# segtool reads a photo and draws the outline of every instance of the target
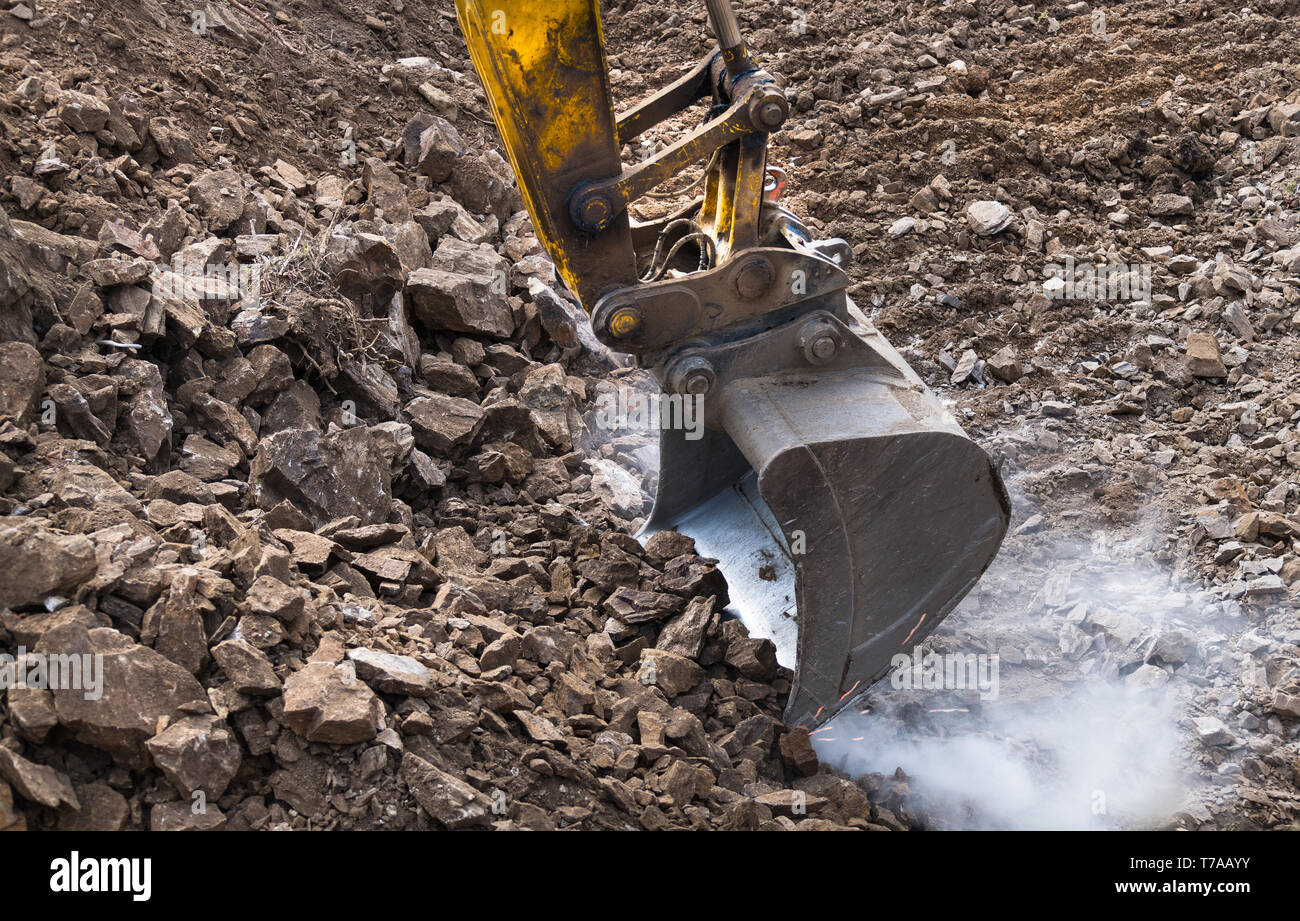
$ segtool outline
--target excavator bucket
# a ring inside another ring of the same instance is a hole
[[[754,635],[774,641],[779,662],[797,674],[784,716],[789,724],[811,727],[826,721],[889,670],[893,655],[911,652],[969,591],[993,559],[1009,523],[1009,503],[996,468],[892,347],[851,305],[849,326],[828,315],[812,321],[836,326],[843,343],[836,361],[821,367],[790,371],[793,329],[778,329],[746,342],[731,355],[712,353],[719,380],[703,401],[705,434],[692,441],[682,429],[662,432],[658,495],[645,534],[671,529],[692,536],[701,555],[716,558],[729,586],[730,609]]]

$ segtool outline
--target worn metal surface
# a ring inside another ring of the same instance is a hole
[[[456,0],[459,24],[539,237],[565,283],[589,308],[607,291],[636,283],[636,268],[626,212],[611,216],[608,231],[597,235],[582,234],[572,224],[568,211],[571,190],[581,184],[620,175],[622,169],[597,0]]]
[[[811,726],[825,722],[889,669],[891,657],[922,641],[978,580],[995,555],[1009,522],[1009,506],[997,470],[887,342],[859,315],[831,310],[815,318],[835,326],[842,338],[837,354],[821,367],[798,361],[800,329],[807,317],[742,342],[689,351],[710,361],[717,381],[705,398],[706,438],[688,442],[680,432],[665,431],[661,438],[660,493],[645,532],[673,528],[695,537],[702,551],[718,559],[733,596],[733,611],[757,634],[778,644],[778,659],[797,671],[785,716],[790,723]]]

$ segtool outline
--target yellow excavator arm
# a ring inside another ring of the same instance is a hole
[[[852,251],[843,240],[818,240],[777,201],[781,173],[767,164],[768,140],[790,116],[785,94],[748,53],[728,0],[706,0],[717,48],[673,83],[618,115],[612,98],[599,10],[594,0],[457,0],[458,19],[536,229],[565,283],[587,309],[596,336],[612,349],[635,355],[669,393],[700,401],[704,437],[676,428],[661,431],[659,492],[643,535],[674,528],[693,537],[701,554],[718,559],[729,588],[729,607],[755,635],[773,640],[779,662],[796,673],[784,716],[794,725],[823,723],[889,670],[892,658],[920,643],[973,586],[995,555],[1010,520],[1007,496],[994,465],[846,295]],[[662,220],[637,223],[628,210],[634,202],[692,166],[704,165],[699,194]],[[649,158],[625,166],[623,145],[703,101],[709,106],[703,122]]]

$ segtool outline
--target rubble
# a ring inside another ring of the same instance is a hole
[[[251,30],[214,11],[209,38],[179,29],[87,72],[60,56],[53,30],[30,30],[1,87],[12,165],[0,204],[0,648],[104,657],[102,697],[71,689],[6,694],[0,712],[0,828],[918,828],[904,780],[837,777],[805,732],[779,722],[791,675],[726,613],[726,583],[683,534],[634,540],[656,485],[652,433],[605,432],[593,417],[598,394],[636,379],[598,343],[545,256],[491,132],[459,38],[391,29],[392,60],[319,55],[268,91],[257,76],[289,61],[272,41],[250,67]],[[869,2],[847,20],[838,8],[811,12],[809,34],[781,38],[793,118],[773,139],[772,162],[796,167],[786,202],[819,232],[855,244],[851,294],[1015,479],[1017,526],[1004,553],[1019,561],[1062,533],[1115,535],[1148,509],[1169,540],[1152,546],[1206,594],[1167,612],[1159,630],[1108,611],[1039,601],[1048,637],[1004,637],[1006,670],[1025,668],[1057,692],[1083,666],[1138,687],[1196,688],[1189,759],[1206,774],[1241,763],[1193,827],[1294,822],[1289,769],[1300,705],[1294,673],[1299,380],[1290,368],[1300,307],[1294,188],[1297,166],[1294,91],[1275,68],[1250,63],[1223,75],[1074,44],[1087,16],[1059,17],[1057,39],[1045,20],[963,4],[918,12],[903,35]],[[653,6],[632,2],[607,12],[613,53],[644,57],[644,42],[693,60],[695,29],[664,26]],[[1150,265],[1152,290],[1113,298],[1042,283],[1069,256],[1075,266]],[[1210,57],[1238,10],[1211,3],[1194,25],[1153,21],[1151,49],[1192,43]],[[1099,112],[1080,102],[1080,73],[1132,73],[1146,88]],[[1274,13],[1249,14],[1263,58],[1290,53]],[[217,122],[196,111],[184,84],[245,101]],[[619,99],[642,98],[652,81],[626,65],[612,78]],[[344,35],[364,17],[309,2],[304,10]],[[1047,576],[1025,561],[1022,581],[1036,598]],[[256,294],[225,284],[258,269]],[[277,24],[295,42],[304,36],[292,17]],[[755,35],[755,55],[770,55],[772,36]],[[1024,118],[1029,97],[1046,107],[1042,118]]]

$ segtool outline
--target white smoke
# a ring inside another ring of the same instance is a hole
[[[1152,638],[1167,630],[1188,628],[1198,617],[1200,597],[1181,590],[1169,565],[1132,561],[1141,538],[1124,547],[1100,541],[1089,547],[1040,535],[1005,548],[975,593],[948,619],[928,644],[944,653],[1011,652],[999,658],[998,698],[981,702],[979,691],[927,690],[897,686],[886,677],[852,707],[813,735],[821,759],[851,777],[902,770],[908,776],[912,807],[927,827],[958,829],[1098,829],[1154,827],[1176,812],[1191,792],[1181,754],[1185,691],[1149,666],[1141,675],[1134,675]],[[1141,637],[1125,645],[1109,634],[1103,643],[1091,632],[1093,619],[1140,630]],[[1063,654],[1070,641],[1087,645],[1083,653]]]

